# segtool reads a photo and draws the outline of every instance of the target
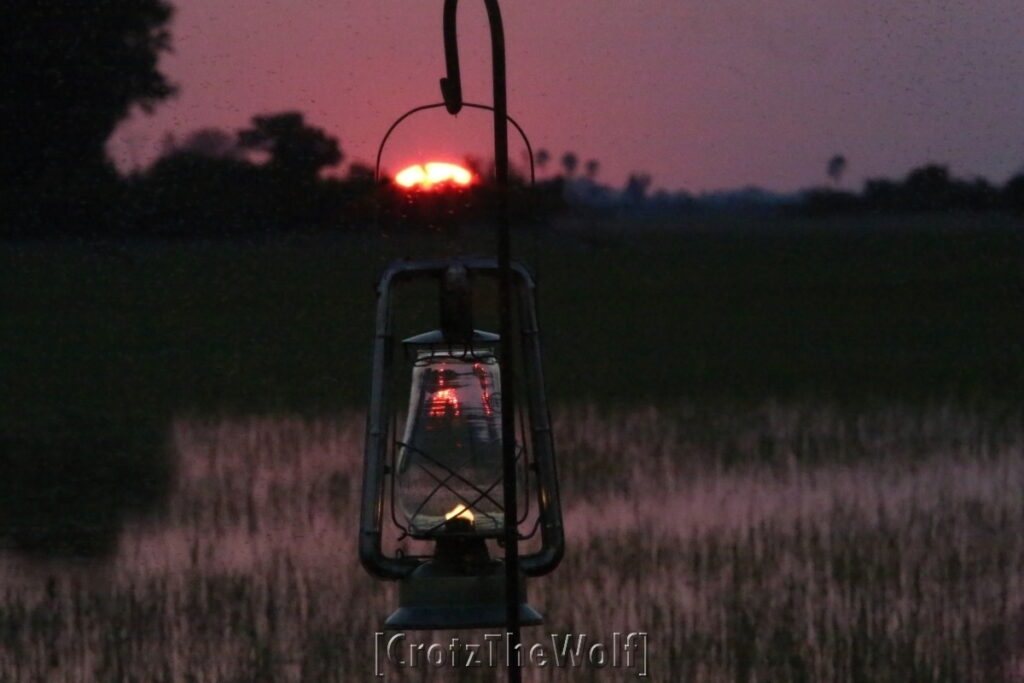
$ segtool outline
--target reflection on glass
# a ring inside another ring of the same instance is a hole
[[[491,350],[465,353],[459,351],[420,351],[414,366],[407,422],[398,457],[396,482],[399,501],[412,535],[421,537],[453,532],[497,535],[503,528],[501,411],[499,368]]]

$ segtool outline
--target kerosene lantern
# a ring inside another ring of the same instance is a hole
[[[497,0],[485,0],[492,44],[493,106],[462,101],[456,26],[458,0],[445,0],[443,13],[446,77],[440,80],[443,102],[414,108],[392,123],[377,152],[376,177],[380,178],[381,152],[394,128],[414,113],[442,107],[455,116],[465,107],[493,112],[497,259],[465,258],[397,262],[386,269],[378,283],[371,391],[366,440],[359,546],[361,563],[374,576],[399,581],[399,607],[384,623],[393,630],[506,627],[511,648],[519,644],[519,626],[540,623],[541,617],[526,601],[525,578],[546,574],[556,567],[565,551],[553,444],[544,387],[533,278],[525,267],[510,260],[508,204],[509,173],[507,127],[511,122],[530,146],[521,128],[508,116],[503,28]],[[436,282],[439,303],[438,328],[399,340],[396,336],[396,291],[423,280]],[[497,311],[501,336],[474,328],[474,289],[487,278],[498,282]],[[416,555],[401,548],[385,552],[384,534],[400,542],[407,538],[431,551]],[[509,680],[519,680],[519,664],[509,661]],[[406,412],[400,415],[402,387],[407,387]],[[533,544],[527,553],[519,554],[520,540]]]
[[[359,555],[365,568],[378,577],[399,581],[399,607],[384,624],[396,630],[499,627],[506,621],[506,567],[503,560],[492,555],[487,544],[500,544],[506,525],[503,492],[502,370],[498,362],[500,344],[515,344],[519,370],[517,402],[525,415],[516,421],[516,475],[518,482],[516,532],[523,541],[539,536],[538,548],[517,558],[521,575],[519,617],[521,625],[540,624],[541,616],[525,601],[525,576],[538,576],[553,570],[563,555],[564,545],[554,451],[543,384],[533,278],[521,264],[512,265],[517,304],[517,340],[473,328],[473,285],[498,274],[497,263],[491,259],[455,259],[394,263],[379,280],[370,408],[367,429]],[[431,279],[438,285],[439,328],[400,340],[394,339],[395,293],[404,284]],[[393,538],[414,540],[433,549],[429,555],[385,554],[381,541],[389,526]],[[403,406],[393,387],[409,386],[403,426],[399,411]]]

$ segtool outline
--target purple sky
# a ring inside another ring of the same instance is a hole
[[[839,151],[850,160],[846,186],[858,187],[865,176],[902,176],[911,167],[929,161],[947,163],[958,176],[984,175],[998,182],[1024,167],[1024,19],[1019,0],[661,0],[506,0],[502,7],[506,25],[510,109],[538,147],[548,148],[557,160],[566,149],[601,162],[600,180],[617,186],[634,169],[652,173],[655,187],[696,191],[753,184],[785,191],[824,181],[826,160]],[[148,116],[138,114],[120,128],[109,148],[122,169],[146,164],[154,158],[167,131],[180,138],[199,127],[241,128],[256,114],[295,109],[339,139],[347,160],[372,161],[385,128],[407,108],[440,100],[437,82],[444,72],[440,0],[173,0],[178,10],[173,23],[174,53],[163,58],[160,68],[180,86],[180,94]],[[489,117],[469,111],[455,120],[442,113],[423,114],[397,132],[384,157],[389,170],[432,158],[454,160],[489,149]],[[462,0],[459,18],[465,99],[490,103],[489,41],[483,1]],[[515,145],[512,160],[522,159],[522,148]]]

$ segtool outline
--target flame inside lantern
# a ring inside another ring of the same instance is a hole
[[[474,522],[474,516],[471,510],[461,503],[460,503],[454,508],[445,514],[445,520],[458,519],[464,519],[470,522]]]

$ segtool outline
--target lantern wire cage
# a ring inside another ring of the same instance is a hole
[[[427,540],[444,527],[446,521],[441,521],[424,531],[414,532],[403,522],[395,504],[396,500],[399,450],[403,448],[414,452],[448,475],[443,479],[419,462],[414,463],[436,481],[434,488],[423,498],[418,507],[409,517],[415,517],[430,501],[436,493],[445,490],[455,495],[467,510],[487,516],[494,514],[476,510],[475,505],[483,500],[488,500],[502,513],[505,508],[504,501],[498,502],[491,493],[503,483],[503,477],[499,476],[487,486],[480,486],[470,481],[436,457],[422,449],[397,438],[391,440],[387,458],[389,506],[392,521],[400,533],[395,540],[399,542],[408,538]],[[516,419],[518,435],[515,446],[515,459],[521,486],[518,491],[520,513],[516,521],[517,528],[530,518],[532,493],[530,473],[536,470],[526,444],[528,443],[525,413],[521,405],[516,405]],[[473,531],[459,531],[445,530],[445,535],[451,537],[494,537],[502,545],[500,524],[492,533]],[[517,532],[519,540],[530,540],[536,536],[541,520],[537,515],[528,533]],[[453,478],[474,491],[476,498],[468,498],[448,484]],[[400,421],[397,410],[391,413],[391,434],[398,434],[397,428]],[[460,355],[454,353],[451,357],[477,359],[484,358],[473,349]],[[401,556],[427,559],[432,555],[404,554]]]

